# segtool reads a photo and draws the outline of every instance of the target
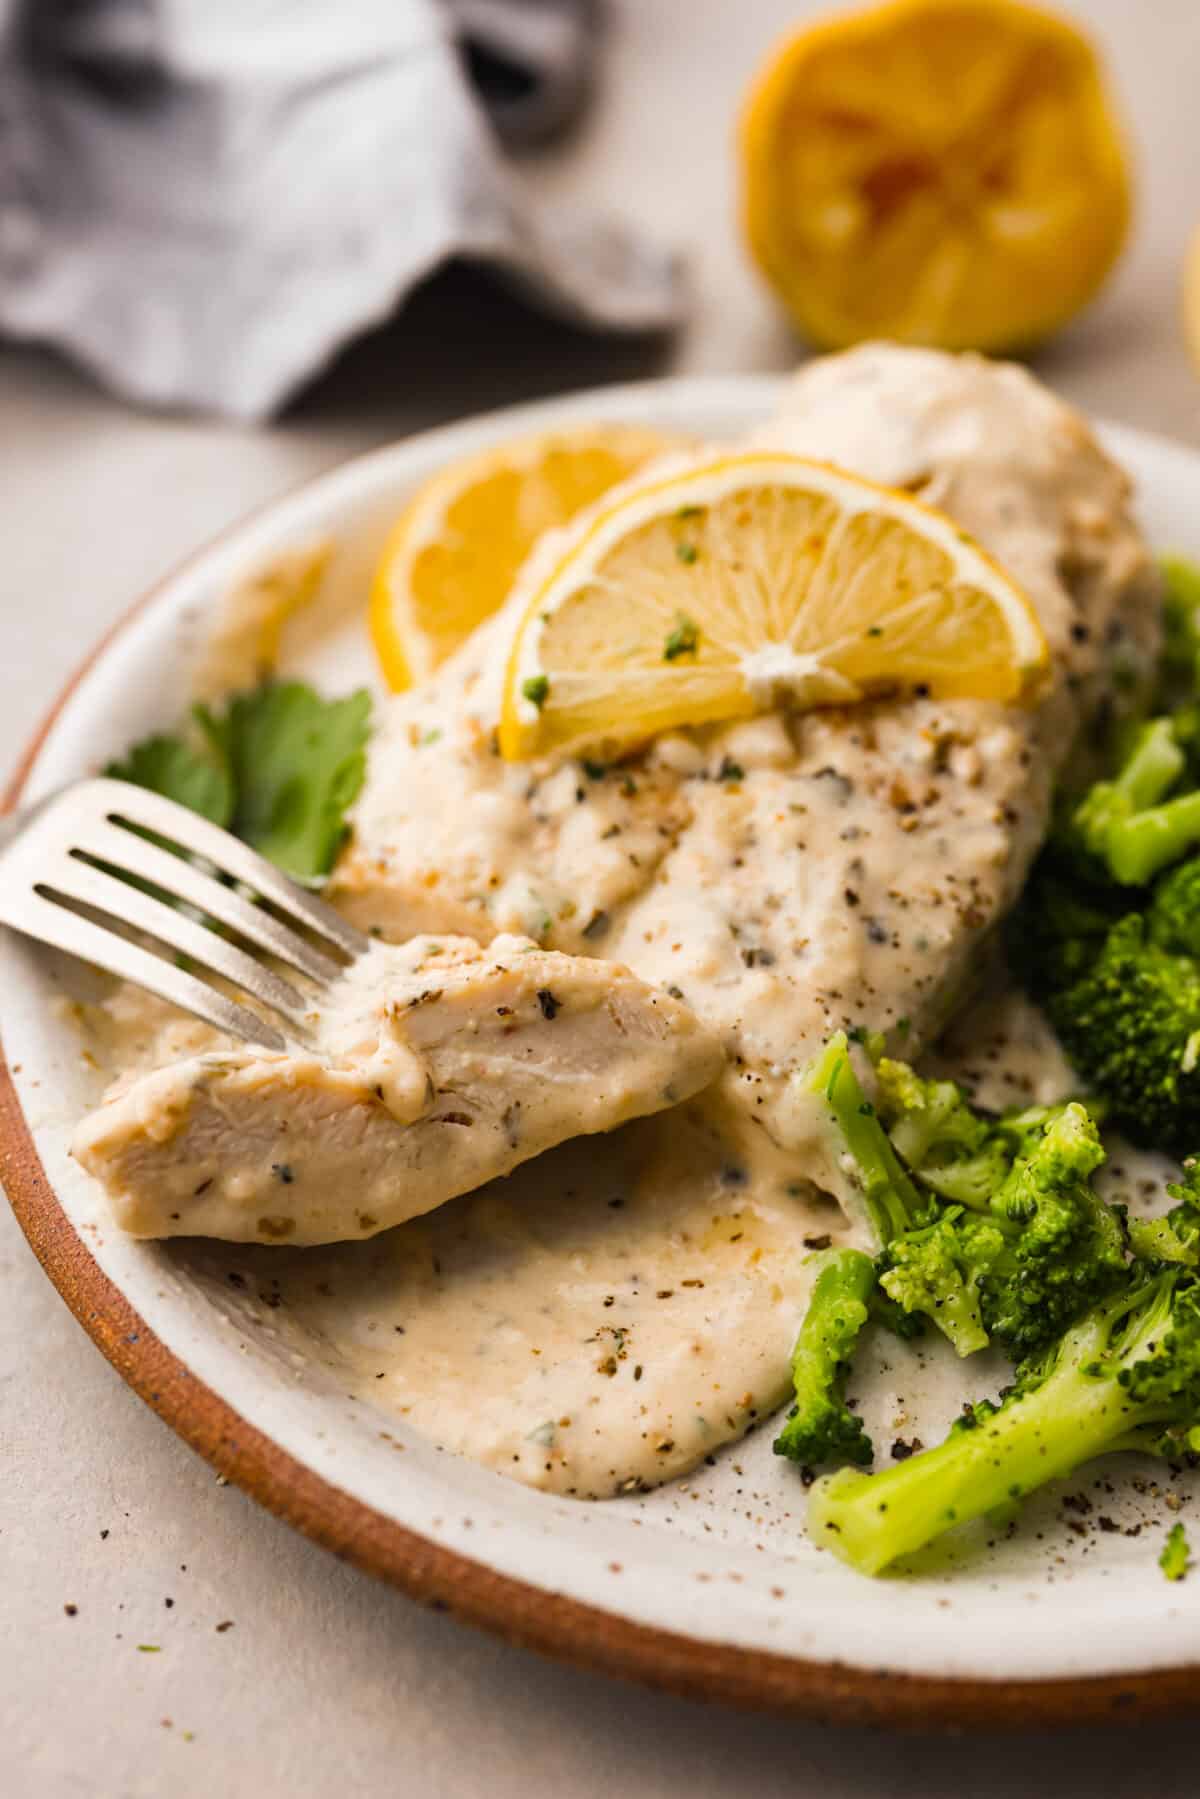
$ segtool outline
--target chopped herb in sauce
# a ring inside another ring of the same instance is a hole
[[[548,699],[550,691],[550,682],[548,676],[541,674],[525,678],[522,687],[522,695],[540,711]]]
[[[663,661],[672,662],[684,655],[693,655],[697,652],[699,643],[699,631],[695,623],[684,615],[680,615],[677,623],[665,639],[663,651]]]
[[[1159,1565],[1165,1577],[1172,1581],[1180,1581],[1185,1577],[1191,1564],[1190,1546],[1182,1523],[1177,1520],[1169,1531],[1159,1558]]]

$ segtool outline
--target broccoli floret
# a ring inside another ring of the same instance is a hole
[[[874,1105],[867,1099],[851,1062],[846,1033],[838,1032],[798,1077],[801,1091],[817,1096],[827,1104],[843,1149],[854,1165],[858,1185],[869,1219],[881,1246],[925,1217],[929,1207],[903,1167],[879,1119]]]
[[[1057,1333],[1118,1276],[1123,1265],[1124,1239],[1119,1217],[1093,1193],[1089,1178],[1104,1157],[1094,1123],[1080,1104],[1030,1109],[991,1121],[974,1112],[954,1082],[925,1081],[904,1063],[880,1058],[880,1112],[868,1101],[851,1065],[846,1038],[838,1035],[801,1080],[828,1103],[845,1149],[855,1162],[865,1204],[881,1246],[876,1265],[881,1293],[906,1315],[923,1314],[941,1329],[961,1356],[973,1353],[992,1341],[1021,1356]],[[941,1194],[956,1190],[969,1197],[972,1209],[942,1202]],[[924,1195],[916,1181],[940,1190]]]
[[[920,1183],[944,1199],[982,1211],[1010,1169],[1014,1145],[995,1124],[974,1111],[954,1082],[922,1079],[907,1064],[883,1057],[876,1067],[879,1113],[895,1150]]]
[[[1059,1110],[1015,1164],[991,1204],[1005,1246],[979,1274],[982,1318],[990,1339],[1019,1361],[1057,1336],[1098,1298],[1112,1290],[1125,1276],[1126,1241],[1123,1216],[1095,1193],[1090,1178],[1106,1157],[1095,1122],[1081,1104],[1072,1103]]]
[[[1130,1245],[1136,1255],[1148,1259],[1156,1259],[1195,1266],[1200,1263],[1200,1161],[1190,1157],[1183,1165],[1181,1182],[1167,1184],[1167,1193],[1178,1202],[1165,1216],[1149,1220],[1130,1220],[1128,1226]]]
[[[1015,1387],[994,1408],[985,1404],[962,1418],[943,1443],[875,1476],[844,1469],[817,1482],[808,1505],[810,1534],[860,1571],[873,1575],[956,1526],[1024,1498],[1027,1494],[1102,1454],[1131,1447],[1175,1456],[1187,1447],[1200,1412],[1200,1277],[1189,1269],[1135,1263],[1120,1289],[1094,1307],[1039,1359],[1021,1366]]]
[[[1088,883],[1085,871],[1052,845],[1039,859],[1005,929],[1006,953],[1009,967],[1033,997],[1044,1003],[1047,994],[1060,991],[1092,969],[1114,924],[1129,910],[1129,896],[1116,888]]]
[[[1094,1192],[1090,1177],[1106,1157],[1094,1121],[1080,1104],[1073,1103],[1055,1108],[1034,1108],[1007,1121],[1007,1161],[991,1195],[987,1216],[948,1206],[927,1223],[895,1237],[879,1256],[880,1287],[897,1305],[925,1313],[943,1330],[960,1354],[969,1354],[991,1342],[1018,1360],[1043,1347],[1124,1276],[1125,1238],[1122,1215]]]
[[[988,1346],[989,1337],[981,1315],[979,1281],[1005,1247],[1003,1235],[992,1222],[965,1213],[962,1207],[948,1207],[930,1223],[898,1237],[881,1253],[878,1264],[881,1290],[907,1314],[922,1314],[934,1320],[960,1356],[969,1355]]]
[[[923,1079],[909,1065],[883,1057],[877,1063],[878,1111],[895,1150],[918,1184],[947,1202],[986,1212],[1009,1175],[1017,1158],[1030,1155],[1049,1124],[1064,1112],[1065,1104],[1014,1109],[994,1117],[976,1110],[954,1081]]]
[[[839,1032],[800,1078],[803,1090],[821,1096],[828,1106],[844,1152],[853,1162],[866,1211],[881,1247],[876,1266],[883,1298],[874,1302],[876,1315],[896,1329],[900,1322],[889,1306],[899,1307],[901,1316],[924,1314],[942,1329],[962,1355],[985,1344],[974,1289],[974,1264],[970,1251],[953,1240],[959,1210],[948,1220],[935,1198],[920,1191],[901,1162],[873,1104],[867,1099],[851,1063],[847,1038]],[[903,1064],[894,1064],[890,1077],[894,1087],[918,1079]],[[913,1336],[911,1323],[898,1328],[897,1334]]]
[[[775,1452],[799,1463],[814,1465],[830,1461],[864,1464],[872,1460],[873,1448],[861,1420],[846,1406],[842,1388],[860,1332],[867,1321],[876,1276],[870,1256],[848,1247],[823,1252],[817,1259],[821,1264],[790,1360],[796,1399],[774,1444]]]
[[[1166,705],[1194,695],[1200,687],[1200,567],[1178,556],[1165,556],[1159,564],[1164,586],[1162,611],[1163,644],[1160,662],[1161,702]]]
[[[1106,869],[1115,881],[1124,886],[1143,886],[1200,841],[1200,792],[1188,792],[1173,798],[1167,797],[1188,765],[1172,717],[1158,717],[1141,726],[1116,777],[1095,783],[1078,803],[1070,816],[1066,840],[1075,842],[1093,863]]]
[[[1164,874],[1155,885],[1146,914],[1147,935],[1153,944],[1171,954],[1200,956],[1200,856],[1181,864]]]
[[[1200,962],[1170,953],[1149,941],[1143,916],[1132,912],[1113,926],[1093,967],[1064,990],[1042,994],[1048,1015],[1075,1069],[1108,1100],[1112,1119],[1134,1142],[1186,1154],[1200,1137]]]

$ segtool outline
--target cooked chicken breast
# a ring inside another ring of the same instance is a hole
[[[524,937],[500,936],[484,951],[472,940],[417,938],[396,949],[378,945],[343,977],[314,1017],[312,1052],[272,1055],[243,1046],[190,1057],[122,1084],[77,1130],[72,1153],[105,1185],[122,1228],[142,1238],[202,1233],[235,1241],[311,1244],[372,1235],[481,1185],[568,1138],[608,1130],[689,1097],[715,1079],[723,1060],[719,1045],[681,1002],[649,988],[619,965],[545,951]]]
[[[1026,586],[1053,649],[1053,680],[1036,710],[919,699],[765,717],[729,728],[668,735],[608,769],[582,761],[505,764],[495,751],[498,647],[512,627],[503,614],[428,684],[395,702],[373,746],[352,845],[335,875],[335,899],[360,923],[395,938],[425,928],[458,928],[479,936],[519,928],[560,949],[614,957],[691,1005],[727,1048],[733,1123],[762,1125],[786,1148],[808,1138],[789,1094],[789,1074],[833,1028],[882,1028],[910,1054],[938,1032],[968,987],[990,934],[1015,897],[1046,824],[1052,784],[1115,658],[1145,659],[1155,577],[1129,508],[1129,484],[1078,416],[1019,369],[977,359],[875,346],[813,364],[794,379],[784,410],[762,436],[923,494],[955,516]]]
[[[818,1245],[868,1239],[861,1219],[843,1219],[825,1195],[851,1196],[790,1076],[832,1027],[881,1027],[909,1055],[937,1034],[972,982],[1045,828],[1051,786],[1118,659],[1136,672],[1154,649],[1154,574],[1129,509],[1129,486],[1076,415],[1020,370],[965,357],[870,347],[805,368],[763,438],[917,491],[955,516],[1026,586],[1053,646],[1054,680],[1035,711],[922,700],[761,718],[729,729],[672,733],[607,769],[588,761],[505,765],[494,746],[507,617],[494,621],[427,685],[392,702],[374,741],[352,842],[331,883],[335,900],[365,927],[419,943],[373,956],[343,986],[307,1057],[197,1056],[198,1029],[125,992],[105,1011],[125,1058],[155,1069],[182,1052],[184,1065],[127,1085],[80,1131],[76,1152],[106,1183],[127,1228],[303,1243],[370,1232],[435,1205],[574,1131],[598,1130],[693,1093],[685,1106],[591,1144],[566,1145],[503,1182],[367,1242],[302,1254],[189,1246],[227,1304],[232,1273],[250,1311],[265,1290],[278,1339],[327,1368],[341,1390],[514,1478],[579,1497],[631,1491],[684,1471],[780,1405],[790,1390],[789,1357]],[[542,946],[511,953],[512,931]],[[441,933],[490,943],[487,955]]]

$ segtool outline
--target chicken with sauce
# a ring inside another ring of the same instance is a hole
[[[478,972],[524,936],[531,1062],[520,1069],[489,1026],[481,1054],[470,1006],[420,1005],[384,1031],[362,992],[318,1029],[320,1079],[237,1049],[125,1084],[80,1130],[75,1152],[104,1182],[132,1229],[215,1232],[269,1241],[284,1316],[304,1321],[305,1343],[336,1343],[337,1377],[443,1444],[528,1483],[582,1497],[624,1492],[679,1474],[782,1402],[814,1244],[862,1240],[863,1222],[835,1211],[853,1195],[792,1075],[833,1029],[880,1029],[910,1058],[936,1039],[970,993],[1046,828],[1054,780],[1121,671],[1136,674],[1154,659],[1156,575],[1131,513],[1129,484],[1078,416],[1020,369],[973,358],[872,346],[805,367],[758,439],[916,492],[965,527],[1025,587],[1052,648],[1052,675],[1032,709],[916,697],[806,712],[775,711],[729,727],[668,733],[609,767],[588,759],[506,764],[494,746],[507,616],[491,621],[424,686],[392,700],[371,746],[367,782],[328,896],[362,927],[394,944],[472,942],[447,951]],[[623,990],[646,1035],[633,1045],[596,1011],[576,1042],[532,1010],[539,988],[565,994],[569,969],[595,996]],[[439,1204],[570,1135],[657,1112],[595,1144],[565,1145],[478,1194]],[[362,1238],[403,1217],[414,1221],[368,1241],[292,1256],[289,1246],[339,1235]],[[433,1086],[452,1090],[422,1112],[419,1068],[437,1062]],[[520,1152],[503,1121],[521,1082]]]
[[[72,1152],[108,1189],[118,1221],[133,1236],[210,1235],[228,1240],[312,1244],[373,1235],[482,1185],[571,1137],[605,1131],[688,1098],[714,1078],[722,1062],[720,1047],[686,1007],[613,965],[540,949],[527,939],[505,936],[483,949],[471,939],[416,937],[400,947],[375,946],[343,975],[313,1019],[313,1049],[275,1055],[244,1045],[193,1055],[120,1086],[77,1130]]]

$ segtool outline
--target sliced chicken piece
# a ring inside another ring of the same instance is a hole
[[[313,1019],[313,1049],[272,1056],[241,1045],[202,1054],[121,1083],[77,1130],[71,1152],[107,1189],[119,1225],[134,1236],[206,1235],[237,1241],[312,1244],[369,1236],[465,1193],[573,1136],[605,1131],[686,1099],[716,1078],[724,1062],[718,1042],[680,1001],[651,989],[622,966],[543,950],[526,938],[500,935],[486,949],[462,937],[416,938],[398,947],[376,946],[339,981]]]

